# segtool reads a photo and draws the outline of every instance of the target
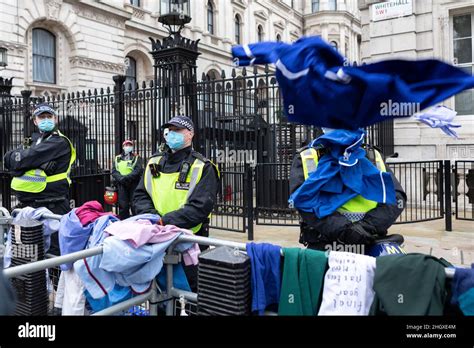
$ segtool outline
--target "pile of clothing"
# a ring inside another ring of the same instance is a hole
[[[453,266],[442,259],[422,254],[407,254],[387,255],[376,258],[364,255],[345,252],[333,251],[325,252],[308,249],[292,248],[283,248],[265,243],[261,244],[249,243],[246,249],[251,261],[252,269],[251,287],[252,291],[252,311],[259,315],[266,311],[277,311],[279,315],[287,316],[316,315],[442,315],[474,315],[474,264],[472,269],[455,268],[454,279],[447,279],[445,269]]]
[[[135,295],[147,292],[155,278],[163,279],[163,261],[167,248],[182,234],[192,234],[192,231],[186,230],[170,225],[162,226],[156,224],[160,219],[159,215],[148,214],[138,215],[121,221],[113,214],[104,212],[100,203],[94,201],[87,203],[63,216],[60,222],[59,233],[60,250],[63,255],[98,246],[103,246],[103,253],[68,264],[61,265],[62,270],[54,307],[61,309],[63,315],[85,315],[88,307],[95,312],[130,298]],[[179,243],[175,249],[183,254],[184,265],[194,265],[198,264],[199,246],[195,243]],[[175,285],[185,290],[189,290],[184,272],[179,264],[174,276]]]

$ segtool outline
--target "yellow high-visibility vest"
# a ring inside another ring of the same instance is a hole
[[[205,162],[196,158],[192,164],[189,171],[185,182],[179,182],[179,178],[180,172],[172,173],[166,173],[160,172],[158,177],[153,177],[149,166],[154,164],[158,165],[162,157],[161,155],[150,159],[145,169],[144,176],[144,185],[153,202],[155,208],[159,214],[161,216],[181,208],[185,205],[195,188],[201,179]],[[202,223],[191,228],[194,233],[198,232],[202,225]]]
[[[128,160],[125,160],[121,159],[121,155],[119,155],[115,157],[115,167],[120,174],[124,176],[128,175],[133,171],[135,166],[137,162],[138,156],[136,156],[132,159]]]
[[[359,195],[352,199],[347,202],[339,208],[337,210],[345,215],[349,215],[347,213],[359,214],[363,214],[373,209],[377,206],[377,202],[366,199],[363,196]],[[309,176],[310,174],[316,171],[319,159],[316,148],[307,148],[300,153],[303,169],[305,181]],[[376,165],[379,170],[386,173],[386,168],[381,155],[378,151],[374,149]]]
[[[11,182],[11,188],[16,191],[32,193],[39,193],[45,190],[48,183],[56,182],[62,180],[67,179],[69,186],[71,183],[70,174],[72,165],[76,158],[76,152],[74,147],[69,139],[60,132],[58,131],[59,136],[65,138],[68,142],[70,146],[71,150],[71,156],[68,167],[66,172],[48,176],[42,169],[33,169],[26,171],[23,175],[18,177],[14,177]]]

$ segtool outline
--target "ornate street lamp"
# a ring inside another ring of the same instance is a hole
[[[0,47],[0,67],[6,67],[8,65],[7,62],[7,48]]]
[[[181,36],[181,32],[185,25],[191,21],[189,0],[161,0],[161,14],[158,21],[168,28],[169,36],[161,39],[150,38],[151,44],[151,54],[154,60],[154,95],[160,95],[159,102],[152,105],[152,144],[155,145],[161,136],[160,129],[161,125],[177,114],[186,114],[194,121],[196,128],[199,128],[197,100],[197,59],[200,54],[198,50],[199,39],[194,40]],[[199,132],[196,132],[194,139],[195,149],[200,150]]]
[[[166,26],[171,36],[172,34],[179,35],[185,24],[189,23],[191,21],[190,12],[190,5],[189,0],[161,0],[161,14],[158,20],[161,23]]]

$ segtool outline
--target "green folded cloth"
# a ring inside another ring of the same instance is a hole
[[[370,310],[370,315],[386,314],[389,315],[418,315],[422,316],[431,315],[443,315],[443,311],[447,293],[446,289],[445,262],[429,255],[419,254],[398,255],[389,255],[376,258],[376,267],[374,279],[374,290],[376,294]]]
[[[284,258],[284,264],[282,282],[278,314],[282,316],[316,315],[320,306],[322,287],[325,273],[327,269],[327,255],[325,252],[308,249],[292,248],[283,248]]]

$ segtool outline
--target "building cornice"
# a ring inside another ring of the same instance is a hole
[[[12,42],[0,40],[0,46],[8,49],[9,50],[22,50],[27,49],[28,46],[26,44],[17,42]]]
[[[245,11],[248,6],[248,1],[246,0],[231,0],[231,3],[235,5],[237,7],[241,9],[239,10]]]
[[[124,29],[125,27],[125,21],[132,18],[132,13],[127,11],[105,3],[99,2],[93,2],[89,0],[64,0],[64,2],[67,2],[73,5],[73,12],[78,16],[89,19],[109,25],[119,28]]]
[[[314,19],[334,21],[334,18],[343,17],[360,26],[362,24],[361,23],[360,19],[350,12],[346,11],[320,11],[314,13],[308,14],[304,16],[306,21],[309,20]]]
[[[280,0],[275,0],[277,1],[271,1],[272,5],[277,5],[283,10],[286,12],[290,11],[300,17],[304,16],[303,15],[303,13],[298,10],[295,9],[288,5],[284,2]]]
[[[119,74],[123,74],[126,70],[125,62],[119,64],[101,60],[94,59],[82,56],[73,56],[69,58],[69,60],[71,67],[82,68],[103,71],[115,73]]]
[[[273,23],[275,27],[280,29],[283,30],[285,29],[285,25],[286,26],[284,21],[283,20],[279,20]]]
[[[267,13],[265,12],[267,11],[260,10],[256,10],[258,11],[254,11],[255,18],[256,17],[257,17],[265,21],[268,20],[269,17]]]
[[[132,28],[136,30],[141,31],[149,35],[154,35],[164,37],[170,36],[167,30],[157,21],[155,22],[157,23],[156,27],[152,26],[146,22],[140,22],[133,20],[128,20],[125,24],[127,28]],[[192,29],[187,27],[186,26],[187,29],[192,31]]]

